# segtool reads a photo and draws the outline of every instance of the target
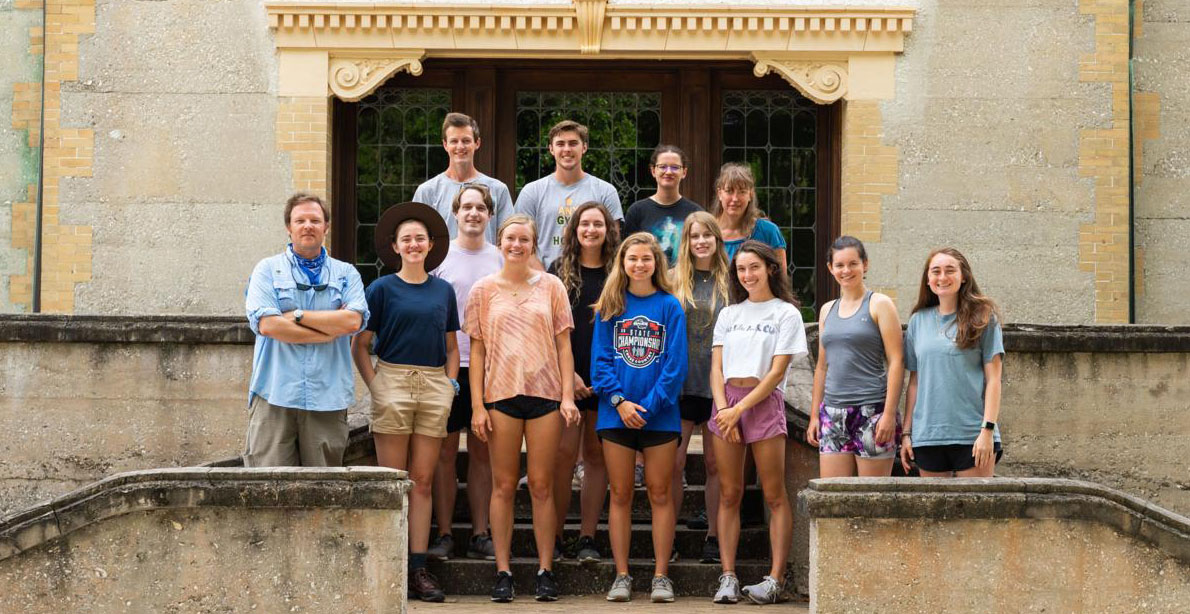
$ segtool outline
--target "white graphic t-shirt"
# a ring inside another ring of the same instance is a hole
[[[715,325],[712,345],[722,347],[723,378],[763,378],[772,366],[772,360],[774,355],[798,355],[808,353],[805,331],[800,311],[794,305],[777,298],[758,303],[747,301],[726,307],[720,312]]]

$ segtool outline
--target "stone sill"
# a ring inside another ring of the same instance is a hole
[[[1190,519],[1122,492],[1095,483],[1075,480],[1039,478],[993,478],[971,479],[943,478],[834,478],[811,480],[807,489],[799,493],[799,507],[812,518],[871,518],[922,519],[938,521],[977,519],[1056,519],[1086,521],[1106,524],[1125,534],[1144,541],[1185,563],[1190,563]]]
[[[131,513],[159,509],[210,507],[266,508],[305,508],[402,509],[410,485],[406,472],[375,467],[321,468],[259,468],[247,469],[185,467],[129,472],[114,475],[44,503],[0,519],[0,560],[107,519]]]
[[[137,316],[0,314],[0,342],[211,344],[253,344],[255,338],[242,316]],[[1032,353],[1073,352],[1127,353],[1131,352],[1172,353],[1190,352],[1190,326],[1108,325],[1062,325],[1011,323],[1005,325],[1005,345],[1008,352],[1028,352]],[[807,331],[811,347],[816,348],[817,324],[808,324]]]

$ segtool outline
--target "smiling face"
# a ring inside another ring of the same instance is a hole
[[[659,189],[670,188],[676,189],[688,172],[684,166],[680,155],[674,152],[665,152],[657,155],[657,161],[650,169]]]
[[[470,126],[459,127],[455,126],[448,126],[445,131],[445,137],[443,141],[443,146],[450,158],[452,164],[472,164],[475,151],[479,149],[480,143],[474,136]]]
[[[630,246],[625,250],[623,264],[625,274],[632,282],[649,281],[656,270],[656,263],[652,249],[649,245],[641,243]]]
[[[578,132],[574,131],[565,131],[556,134],[550,142],[549,149],[555,160],[557,169],[567,171],[581,169],[581,159],[587,150],[587,146],[582,140]]]
[[[533,254],[535,249],[533,232],[527,224],[514,223],[507,226],[500,237],[500,249],[506,262],[527,262]]]
[[[927,282],[931,291],[940,298],[950,295],[957,295],[964,281],[959,260],[945,253],[938,253],[930,260],[927,270]]]
[[[861,258],[858,249],[849,247],[833,252],[830,264],[830,272],[842,289],[857,286],[862,286],[864,278],[868,268],[868,263]]]
[[[303,202],[293,207],[287,229],[294,251],[307,257],[313,257],[321,250],[329,224],[323,214],[322,206],[314,202]]]
[[[588,249],[600,249],[605,241],[607,233],[606,221],[602,212],[594,207],[583,211],[576,226],[576,237],[581,248]]]
[[[397,227],[393,244],[393,249],[401,258],[403,265],[415,263],[423,263],[433,244],[426,227],[422,222],[415,220],[407,220]]]
[[[460,194],[458,210],[454,214],[460,234],[474,237],[485,233],[490,218],[490,214],[482,193],[475,189],[466,189]]]
[[[691,256],[696,260],[709,258],[713,256],[717,247],[717,239],[714,233],[704,224],[697,222],[688,222],[690,225],[690,248]]]
[[[729,186],[717,190],[717,196],[724,212],[732,219],[740,218],[744,215],[752,200],[752,189],[738,186]]]
[[[751,252],[742,251],[737,254],[735,262],[737,278],[750,297],[764,296],[772,293],[769,284],[769,271],[763,259]]]

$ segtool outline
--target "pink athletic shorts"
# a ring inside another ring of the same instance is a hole
[[[783,393],[778,387],[757,405],[743,412],[739,422],[739,426],[743,443],[748,444],[779,436],[787,436]],[[752,387],[741,387],[725,384],[726,402],[732,407],[752,391]],[[721,438],[724,438],[715,421],[719,408],[713,405],[711,417],[707,424],[713,434]]]

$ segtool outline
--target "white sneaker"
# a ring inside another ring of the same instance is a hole
[[[719,578],[719,587],[713,598],[713,602],[717,604],[735,604],[739,602],[740,598],[740,587],[738,578],[733,574],[728,574],[724,573]]]
[[[770,576],[765,575],[760,583],[752,585],[746,586],[741,589],[743,594],[749,598],[753,603],[760,605],[776,603],[781,593],[781,585],[777,580]]]
[[[626,574],[621,575],[617,575],[607,595],[606,600],[614,602],[627,602],[631,600],[632,577]]]
[[[652,581],[651,601],[655,603],[670,603],[675,601],[675,593],[672,581],[666,576],[655,576]]]

